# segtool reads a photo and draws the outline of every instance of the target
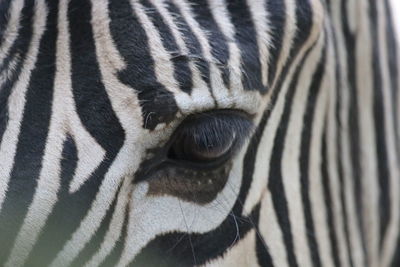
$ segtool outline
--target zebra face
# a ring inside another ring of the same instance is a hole
[[[314,69],[317,61],[305,62],[305,55],[316,58],[322,54],[324,43],[322,6],[319,0],[307,1],[231,1],[87,0],[31,1],[16,0],[0,2],[0,9],[9,15],[0,19],[0,121],[0,262],[8,266],[74,266],[87,265],[124,266],[133,263],[139,266],[150,263],[190,265],[207,263],[224,255],[226,260],[243,237],[241,250],[250,253],[248,264],[257,262],[255,234],[260,216],[260,200],[266,193],[267,174],[259,161],[269,160],[263,149],[270,150],[272,143],[265,140],[266,122],[271,116],[271,129],[277,128],[278,121],[271,108],[278,100],[279,93],[298,83],[308,87],[309,79],[296,77],[295,70],[300,65]],[[233,254],[235,260],[240,253]]]

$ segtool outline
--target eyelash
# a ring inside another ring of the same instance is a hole
[[[232,156],[250,135],[253,129],[253,125],[248,115],[244,112],[232,110],[219,110],[193,115],[187,118],[176,131],[171,140],[172,140],[169,148],[168,157],[170,160],[176,163],[183,163],[203,168],[207,166],[211,168],[222,164]],[[211,145],[215,147],[223,149],[225,145],[230,145],[225,153],[221,157],[211,158],[209,162],[190,159],[190,157],[183,157],[183,151],[179,156],[179,145],[183,145],[178,142],[186,141],[189,137],[194,142],[191,144],[199,148],[207,148]],[[178,145],[178,153],[176,150],[176,145]]]

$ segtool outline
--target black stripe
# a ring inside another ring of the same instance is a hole
[[[26,53],[27,52],[30,38],[26,35],[28,32],[32,33],[32,25],[25,25],[21,27],[15,42],[14,42],[4,60],[0,62],[0,75],[5,75],[6,71],[11,71],[11,73],[14,73],[21,69],[20,64]],[[30,16],[21,20],[25,22],[28,20],[32,20],[32,14],[27,16]],[[25,12],[28,8],[30,7],[25,7]],[[17,65],[13,67],[12,64],[16,64]],[[31,6],[31,11],[33,9]],[[21,52],[21,48],[23,49]],[[1,87],[5,87],[4,85]],[[14,69],[14,71],[11,70]]]
[[[152,4],[150,4],[148,0],[143,0],[141,1],[147,12],[146,13],[159,32],[163,45],[172,57],[172,61],[174,65],[174,77],[179,84],[181,90],[190,94],[192,90],[193,85],[192,80],[192,74],[188,62],[188,57],[181,52],[173,36],[169,27],[165,23],[161,15],[156,8],[154,8]]]
[[[6,30],[9,26],[8,21],[9,23],[10,14],[11,8],[10,10],[11,4],[11,0],[2,0],[4,1],[0,1],[0,47],[4,44],[5,38],[5,32]]]
[[[336,94],[335,113],[336,131],[337,141],[336,145],[337,153],[337,158],[336,156],[338,174],[340,189],[340,199],[341,207],[343,211],[343,225],[347,248],[348,251],[351,251],[350,235],[349,231],[348,220],[348,212],[346,202],[346,187],[344,179],[344,172],[342,152],[342,144],[343,146],[342,137],[342,132],[343,126],[341,120],[341,112],[343,108],[342,103],[342,80],[343,74],[341,70],[340,62],[336,60],[335,63]],[[336,32],[332,31],[331,35],[334,52],[334,59],[337,59],[339,57],[339,53],[337,43]],[[352,253],[348,253],[348,258],[350,266],[354,266],[353,265]]]
[[[291,49],[289,53],[289,58],[288,58],[281,74],[275,87],[280,88],[282,84],[286,77],[286,75],[293,62],[300,50],[311,34],[311,30],[313,25],[312,16],[313,18],[312,9],[310,5],[309,0],[297,0],[295,16],[297,28],[296,32]],[[294,18],[286,18],[285,23],[290,20]]]
[[[57,4],[53,2],[48,5],[49,13],[47,20],[47,27],[40,42],[36,67],[32,72],[30,81],[27,90],[26,101],[23,118],[21,124],[14,164],[11,174],[7,192],[0,215],[0,229],[8,229],[2,232],[0,246],[0,265],[7,259],[7,255],[10,251],[30,205],[33,197],[42,165],[42,158],[46,143],[51,113],[51,104],[53,93],[53,86],[55,71],[55,55],[57,31],[56,25],[57,17]]]
[[[331,14],[332,14],[331,0],[325,0],[325,8],[326,8],[328,12],[326,13]]]
[[[322,175],[323,183],[322,182],[323,187],[325,202],[327,213],[327,217],[329,229],[329,234],[331,242],[332,254],[333,259],[336,266],[341,266],[339,258],[339,253],[337,236],[338,234],[336,231],[334,216],[335,218],[333,207],[333,202],[331,192],[330,183],[329,181],[331,178],[328,171],[329,167],[327,145],[327,134],[326,129],[323,134],[322,145],[322,152],[321,150],[322,158],[321,171]]]
[[[270,53],[269,66],[269,77],[268,79],[271,84],[275,78],[279,57],[281,54],[281,50],[283,43],[283,39],[285,27],[288,18],[285,13],[286,11],[285,1],[266,1],[266,5],[267,13],[271,22],[271,48],[269,49]]]
[[[40,236],[30,255],[43,259],[42,266],[48,265],[62,248],[65,243],[77,229],[90,208],[94,200],[105,175],[124,141],[124,131],[121,127],[117,118],[112,109],[111,104],[103,84],[95,52],[95,47],[91,25],[90,0],[72,0],[69,4],[68,16],[71,41],[70,40],[72,83],[73,91],[77,112],[82,123],[87,130],[106,151],[105,159],[91,175],[78,191],[73,194],[69,193],[69,189],[71,178],[62,176],[60,189],[58,193],[58,201],[48,219],[46,229]],[[55,236],[53,230],[60,227],[60,222],[63,227]],[[45,246],[47,250],[40,249]]]
[[[400,75],[398,63],[398,41],[396,37],[395,26],[393,20],[393,15],[388,0],[385,0],[386,23],[387,39],[386,41],[387,45],[389,70],[391,82],[392,103],[394,119],[394,126],[395,130],[397,147],[396,152],[397,152],[398,160],[400,160],[400,142],[399,138],[400,134],[399,132],[400,128],[399,121],[398,108],[400,104],[398,101],[400,85],[398,79],[399,75]]]
[[[309,181],[310,175],[309,170],[310,154],[311,138],[314,121],[314,117],[316,113],[316,103],[317,97],[320,93],[320,90],[323,77],[325,73],[326,47],[324,47],[321,58],[313,75],[312,82],[310,89],[305,112],[303,118],[303,126],[301,138],[300,157],[301,192],[306,226],[308,243],[310,248],[311,257],[313,261],[314,266],[321,266],[317,241],[315,237],[315,228],[312,213],[311,203],[309,195],[310,190],[309,185]],[[323,112],[322,110],[317,112]]]
[[[348,69],[347,78],[349,82],[349,94],[350,98],[349,105],[348,125],[350,136],[350,150],[351,164],[353,168],[354,194],[356,202],[357,219],[358,227],[362,241],[361,243],[364,251],[364,255],[367,255],[366,241],[364,231],[364,223],[362,217],[363,204],[362,200],[361,171],[360,156],[360,136],[358,108],[357,87],[357,82],[356,49],[356,36],[351,32],[348,18],[347,1],[343,0],[341,3],[343,23],[342,29],[345,40],[345,45],[347,53],[347,63]],[[368,266],[367,256],[365,265]]]
[[[260,148],[260,143],[269,119],[278,98],[280,90],[275,89],[272,93],[270,102],[270,106],[265,110],[261,119],[252,137],[251,138],[244,157],[243,162],[242,182],[237,200],[232,210],[236,214],[243,214],[243,207],[244,203],[247,198],[250,188],[254,178],[254,173],[256,161],[256,157]]]
[[[185,19],[180,12],[180,11],[170,0],[167,4],[168,11],[173,15],[175,24],[176,24],[182,36],[189,51],[188,59],[194,62],[197,68],[201,72],[201,77],[207,85],[212,95],[210,76],[210,62],[206,61],[203,54],[203,50],[199,41],[195,35]],[[178,57],[176,60],[180,60]]]
[[[136,257],[132,263],[132,266],[193,266],[195,263],[201,265],[211,260],[221,256],[231,247],[241,240],[249,231],[257,226],[258,216],[260,205],[257,205],[248,217],[242,217],[231,212],[220,226],[213,230],[204,234],[172,233],[162,234],[151,241],[145,247]]]
[[[246,90],[256,90],[265,93],[267,89],[262,85],[261,65],[258,45],[256,41],[257,39],[257,35],[250,11],[245,1],[239,0],[233,0],[228,2],[227,6],[231,20],[235,28],[235,39],[241,52],[243,76],[242,81],[243,85]]]
[[[387,42],[388,59],[389,71],[391,82],[392,103],[393,107],[394,123],[396,138],[396,149],[398,160],[400,155],[399,126],[398,120],[399,120],[398,114],[397,110],[399,105],[398,100],[399,89],[398,78],[400,74],[399,69],[397,58],[398,58],[398,41],[396,37],[395,26],[393,20],[394,19],[389,1],[385,0],[386,27],[387,37],[386,44]],[[394,258],[391,264],[391,267],[396,267],[400,266],[400,235],[398,235],[396,247],[394,254]],[[396,205],[400,204],[400,203],[392,203],[392,205]]]
[[[255,246],[256,250],[257,261],[260,266],[261,267],[273,267],[273,261],[270,255],[268,250],[269,250],[264,238],[261,234],[260,229],[260,224],[264,223],[260,220],[261,204],[261,202],[254,207],[252,212],[251,214],[251,218],[253,222],[256,221],[257,225],[255,226],[256,242]]]
[[[400,74],[399,69],[397,58],[398,58],[398,48],[394,22],[393,21],[393,16],[390,4],[388,0],[385,0],[386,28],[387,36],[387,40],[385,40],[387,44],[389,72],[391,81],[391,87],[392,99],[394,123],[396,138],[396,149],[398,160],[400,155],[399,126],[398,120],[399,120],[397,109],[399,104],[398,99],[399,89],[398,78]],[[394,267],[400,266],[400,236],[399,234],[393,260],[391,266]],[[400,204],[400,203],[392,203],[392,205],[396,205]]]
[[[13,59],[18,55],[19,59],[15,67],[15,71],[12,71],[9,79],[6,80],[0,87],[0,143],[2,139],[8,122],[8,105],[7,103],[12,92],[12,89],[16,82],[22,70],[24,62],[26,58],[26,54],[28,51],[31,38],[32,40],[33,28],[33,11],[34,9],[33,4],[34,4],[33,0],[25,0],[25,5],[21,12],[20,28],[18,32],[18,36],[16,40],[10,50],[9,55],[5,58],[3,62],[0,62],[0,74],[7,72]]]
[[[274,108],[279,96],[280,91],[283,84],[291,67],[296,55],[299,51],[302,46],[298,45],[293,48],[292,55],[284,66],[280,77],[275,86],[272,90],[270,102],[267,109],[265,110],[260,122],[255,131],[251,139],[244,158],[243,163],[243,180],[237,202],[235,204],[233,211],[237,214],[242,214],[242,203],[246,200],[248,192],[252,182],[255,167],[256,159],[255,159],[264,130],[270,117],[271,113]],[[309,29],[305,31],[310,33],[311,25],[309,25]],[[307,38],[301,38],[305,41]]]
[[[397,143],[397,155],[400,155],[400,141],[398,140],[400,127],[399,124],[399,118],[397,108],[400,103],[398,103],[399,87],[398,78],[400,74],[399,70],[398,61],[398,41],[396,37],[395,26],[393,20],[393,16],[391,8],[388,0],[384,0],[385,6],[386,21],[385,29],[387,34],[387,38],[385,41],[387,45],[387,54],[389,70],[391,85],[392,103],[394,119],[394,125]]]
[[[327,140],[327,136],[326,122],[325,127],[323,134],[322,141],[321,154],[322,160],[321,164],[322,184],[324,198],[326,209],[327,218],[327,222],[329,229],[329,234],[331,245],[331,256],[333,257],[334,265],[337,267],[341,266],[339,258],[339,251],[338,247],[337,234],[335,226],[334,216],[333,203],[330,187],[330,176],[328,172],[328,161]]]
[[[84,126],[88,131],[107,152],[107,158],[112,159],[117,154],[125,139],[125,134],[113,109],[107,92],[102,82],[100,70],[98,64],[91,22],[91,6],[90,1],[86,0],[82,1],[72,0],[69,5],[68,17],[69,21],[70,39],[72,83],[74,98],[78,115]]]
[[[312,8],[310,4],[310,0],[296,0],[296,24],[297,28],[291,53],[291,57],[295,55],[303,45],[305,41],[309,38],[313,24],[313,15]]]
[[[390,266],[392,267],[396,267],[400,266],[400,235],[397,240],[397,247],[395,251],[393,260]]]
[[[387,55],[390,79],[391,83],[392,110],[394,121],[394,126],[396,145],[396,154],[398,161],[398,165],[400,160],[400,142],[399,138],[400,134],[399,132],[400,128],[399,121],[398,108],[400,103],[398,101],[400,85],[398,81],[398,77],[400,76],[399,68],[397,58],[398,60],[398,41],[396,37],[395,26],[393,20],[393,15],[388,0],[385,0],[385,8],[386,20],[385,29],[387,33],[387,37],[386,41],[388,54]]]
[[[78,255],[75,259],[69,266],[84,266],[84,264],[88,262],[99,249],[104,240],[106,234],[110,229],[110,224],[114,214],[121,186],[120,185],[117,192],[111,205],[106,214],[106,215],[102,221],[100,226],[92,237],[91,239],[85,247],[85,248],[80,251]]]
[[[230,88],[229,83],[229,70],[228,66],[229,54],[229,50],[227,45],[227,41],[216,23],[209,6],[207,0],[193,0],[193,5],[192,12],[193,10],[194,17],[202,28],[207,30],[207,38],[211,48],[211,53],[214,60],[216,60],[218,67],[221,72],[223,81],[226,88]],[[219,88],[215,88],[215,90],[222,90]]]
[[[71,181],[70,170],[72,163],[69,162],[64,165],[66,175],[61,176],[61,186],[57,196],[58,200],[59,200],[54,207],[47,221],[45,229],[41,234],[33,249],[30,254],[30,258],[26,266],[47,266],[62,248],[65,243],[77,229],[90,208],[92,203],[94,200],[103,178],[109,167],[109,162],[103,162],[89,178],[87,182],[76,192],[73,194],[69,194],[69,185]],[[40,259],[40,264],[37,265],[36,259]]]
[[[116,266],[119,261],[123,251],[125,245],[125,241],[128,234],[129,213],[129,205],[127,205],[125,209],[125,215],[123,225],[121,232],[121,234],[117,242],[114,246],[114,247],[110,253],[100,265],[100,266],[105,267],[112,267]]]
[[[143,127],[147,129],[153,129],[160,123],[164,122],[168,123],[175,119],[178,109],[173,94],[166,90],[166,88],[161,84],[157,80],[154,68],[154,61],[148,45],[148,37],[143,28],[130,4],[127,0],[109,1],[109,12],[111,20],[110,25],[111,34],[119,52],[125,60],[127,67],[118,73],[119,79],[125,84],[135,89],[142,107]]]
[[[8,108],[6,104],[3,106],[0,105],[0,145],[2,142],[3,136],[5,132],[7,125],[9,121],[9,119]],[[0,98],[0,102],[2,102],[1,100]]]
[[[284,110],[274,140],[272,154],[270,162],[270,167],[268,183],[268,188],[271,194],[273,205],[277,215],[278,222],[281,228],[288,258],[289,265],[292,266],[299,266],[298,265],[294,251],[293,239],[289,213],[288,202],[285,191],[282,174],[281,161],[284,149],[286,135],[290,119],[291,108],[301,69],[307,56],[305,56],[297,68],[292,80],[285,99]]]
[[[266,244],[261,235],[257,235],[256,238],[256,252],[258,263],[260,266],[261,267],[274,267],[272,259],[268,251],[268,248]]]
[[[369,14],[371,23],[370,27],[371,31],[372,53],[372,57],[373,63],[371,62],[373,69],[373,96],[374,102],[373,106],[374,112],[375,132],[376,132],[375,138],[377,153],[377,160],[379,188],[380,190],[379,194],[380,228],[380,248],[382,249],[383,238],[386,232],[387,227],[391,217],[390,185],[389,174],[387,149],[386,148],[386,136],[384,103],[382,77],[381,69],[382,65],[379,51],[381,47],[380,47],[378,35],[379,34],[378,23],[378,14],[375,0],[369,0]]]
[[[273,110],[279,95],[281,87],[290,69],[295,58],[295,56],[289,57],[288,63],[284,67],[280,78],[271,95],[270,105],[268,107],[264,112],[260,122],[255,131],[251,139],[244,158],[243,163],[243,168],[242,183],[239,194],[238,198],[232,210],[232,214],[242,214],[243,208],[243,204],[247,196],[252,182],[252,178],[254,173],[257,151],[259,148],[259,144],[265,128],[268,121]],[[224,222],[218,229],[224,229],[228,223],[231,217],[228,217]],[[301,46],[298,46],[292,54],[296,55]],[[309,49],[307,53],[311,50]]]
[[[281,159],[282,157],[286,135],[290,117],[291,107],[300,72],[303,65],[311,50],[308,50],[297,68],[285,99],[285,105],[283,114],[275,137],[270,164],[270,170],[269,174],[268,187],[271,194],[273,203],[283,235],[285,245],[290,266],[298,266],[298,265],[294,251],[292,232],[289,217],[289,213],[285,191],[282,179]],[[309,36],[313,25],[311,7],[307,1],[306,2],[299,0],[296,9],[296,19],[298,27],[295,38],[295,43],[291,52],[292,58],[295,56]],[[288,63],[292,62],[293,59],[289,59]]]
[[[186,235],[182,233],[183,234],[169,234],[158,237],[148,243],[129,265],[134,267],[149,266],[161,266],[165,267],[184,266],[193,266],[195,265],[193,257],[191,250],[190,241],[186,241],[191,239],[190,235]]]
[[[341,207],[343,211],[343,227],[347,248],[350,252],[352,248],[350,240],[350,235],[348,221],[348,211],[346,203],[346,186],[344,178],[344,173],[342,151],[342,126],[341,124],[340,113],[342,109],[341,101],[342,103],[341,90],[341,84],[338,82],[341,81],[340,64],[336,61],[336,102],[335,107],[336,127],[336,131],[337,141],[336,145],[337,153],[336,157],[339,183],[340,191],[340,201]],[[348,258],[350,266],[354,266],[353,265],[352,253],[348,253]]]
[[[12,60],[18,55],[23,58],[28,49],[32,37],[33,27],[33,22],[34,0],[25,0],[23,4],[22,10],[20,14],[19,22],[20,24],[18,30],[17,36],[8,53],[2,62],[0,62],[0,72],[2,75],[3,71],[7,69]],[[4,0],[0,7],[0,29],[1,25],[6,26],[10,18],[8,13],[4,13],[3,17],[1,8],[9,8]],[[1,29],[0,30],[0,45],[4,45],[2,39],[6,36],[2,36]],[[2,7],[2,4],[5,4],[7,6]],[[10,34],[15,34],[14,32]],[[3,23],[1,20],[4,20]]]
[[[58,235],[62,232],[64,225],[64,218],[60,218],[56,224],[51,225],[47,224],[43,231],[48,233],[48,238],[47,242],[42,242],[41,246],[39,247],[36,246],[34,251],[30,253],[30,254],[26,263],[26,266],[46,266],[47,258],[50,257],[54,257],[54,255],[51,255],[52,251],[48,249],[53,246],[53,242]],[[61,174],[62,180],[70,181],[74,174],[75,170],[77,166],[78,157],[77,152],[77,148],[75,143],[71,136],[67,136],[67,137],[63,145],[62,159],[61,164]],[[65,214],[66,218],[69,214]]]
[[[337,145],[336,143],[337,151],[337,155],[338,173],[340,192],[340,201],[341,207],[343,211],[343,227],[347,248],[348,251],[351,251],[352,248],[350,240],[350,235],[348,223],[348,211],[346,203],[346,185],[344,179],[344,174],[342,152],[342,146],[340,126],[339,117],[336,118],[337,126],[336,130],[337,140]],[[337,88],[336,111],[336,115],[339,116],[340,104],[340,97],[339,88]],[[352,253],[348,253],[348,258],[350,266],[354,266],[353,265]]]

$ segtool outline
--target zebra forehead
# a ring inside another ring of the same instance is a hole
[[[265,94],[272,85],[276,68],[283,62],[278,62],[278,56],[285,48],[281,48],[284,31],[292,32],[297,31],[307,34],[314,22],[310,4],[306,1],[294,12],[294,7],[286,6],[283,2],[265,3],[256,0],[251,6],[244,1],[229,1],[225,6],[223,1],[149,1],[109,1],[107,6],[101,5],[102,1],[92,2],[92,12],[85,17],[79,16],[71,9],[68,18],[71,28],[79,28],[83,24],[92,22],[94,34],[88,29],[87,33],[89,42],[94,35],[97,50],[106,52],[115,49],[115,53],[100,55],[109,58],[108,63],[115,67],[116,58],[120,58],[122,62],[115,73],[121,83],[134,89],[142,106],[143,118],[148,122],[146,126],[152,128],[160,122],[167,122],[175,117],[177,112],[187,113],[207,109],[236,107],[255,112],[254,99],[260,96],[256,93]],[[303,41],[297,38],[292,40],[294,47]],[[80,50],[76,55],[85,54],[87,50]],[[82,31],[78,31],[79,36],[86,36]],[[286,23],[295,20],[299,23]],[[155,105],[161,110],[154,110]],[[85,4],[80,1],[77,6]],[[314,5],[320,2],[312,1]],[[85,40],[81,37],[80,43]]]
[[[190,4],[178,1],[130,1],[109,1],[108,13],[104,14],[100,4],[93,2],[92,14],[85,19],[71,11],[68,18],[72,28],[80,28],[82,24],[93,22],[94,39],[97,47],[97,53],[115,48],[115,54],[101,54],[109,59],[107,63],[112,68],[115,64],[115,58],[120,58],[122,62],[114,73],[120,83],[133,89],[142,108],[143,119],[145,128],[153,129],[157,124],[174,120],[178,113],[186,114],[214,108],[236,108],[255,113],[260,92],[265,93],[269,86],[267,81],[262,82],[262,67],[260,62],[266,55],[261,55],[261,52],[268,53],[269,43],[265,43],[265,47],[261,49],[257,41],[259,37],[256,32],[253,16],[248,8],[239,3],[233,3],[229,10],[216,6],[212,10],[206,1],[196,1]],[[218,19],[219,12],[231,14],[223,20]],[[88,53],[86,49],[80,51],[78,46],[77,56]],[[89,42],[92,34],[87,31]],[[78,36],[84,36],[81,31]]]
[[[75,89],[79,97],[79,91],[90,91],[101,80],[107,80],[104,70],[109,72],[118,79],[111,83],[118,96],[117,87],[124,86],[131,88],[138,101],[121,101],[129,105],[140,105],[144,128],[154,129],[158,124],[171,122],[182,114],[188,114],[216,108],[233,108],[242,109],[250,113],[257,113],[260,96],[268,92],[273,83],[284,30],[291,31],[307,31],[312,19],[312,13],[306,1],[296,14],[281,1],[264,3],[257,1],[252,6],[243,1],[215,1],[198,0],[186,1],[123,0],[119,1],[69,1],[67,15],[57,23],[64,23],[69,28],[70,50],[70,58],[79,58],[71,63],[72,78],[77,81]],[[302,22],[297,25],[284,23],[295,19]],[[94,96],[91,101],[97,101]]]

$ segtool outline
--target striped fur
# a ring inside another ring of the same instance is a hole
[[[395,267],[400,265],[400,93],[400,54],[395,19],[390,0],[29,0],[0,0],[0,266],[7,266],[279,266]],[[247,114],[255,127],[249,139],[239,136],[245,144],[222,166],[201,169],[159,160],[188,119],[228,114],[222,118],[243,128],[237,114]]]

